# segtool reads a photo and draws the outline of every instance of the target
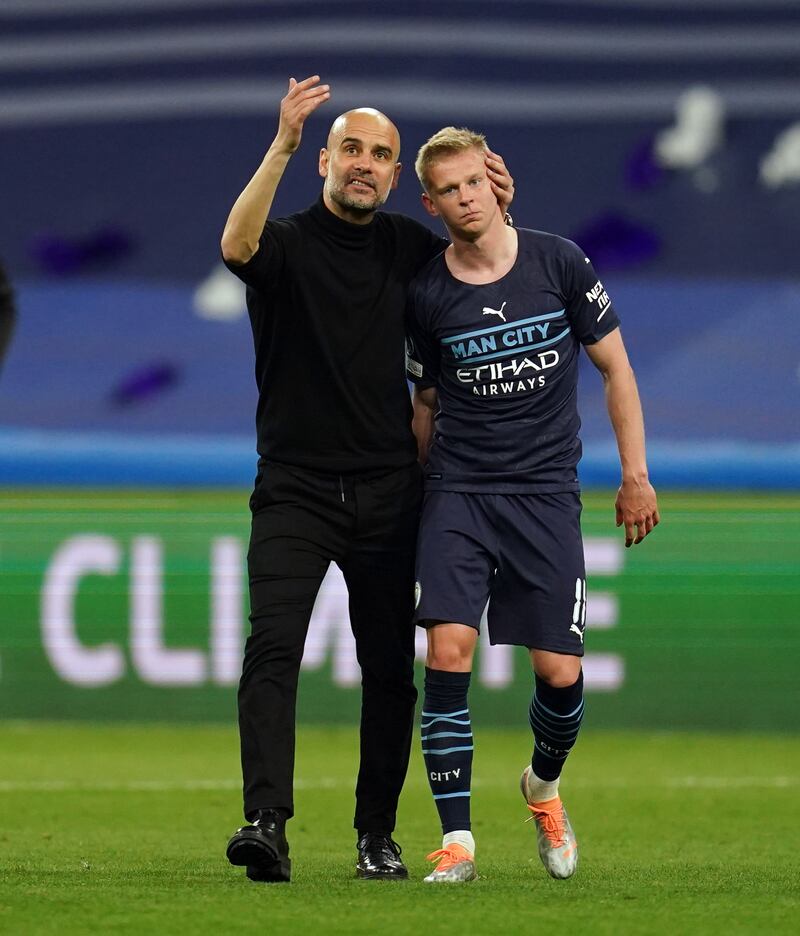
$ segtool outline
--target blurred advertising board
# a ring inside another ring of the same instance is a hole
[[[236,689],[247,628],[246,554],[249,523],[246,491],[30,490],[0,491],[0,627],[0,718],[235,721]],[[585,670],[591,726],[623,727],[796,730],[800,698],[791,662],[800,647],[800,525],[797,496],[673,495],[663,498],[663,523],[646,542],[627,551],[613,523],[613,492],[585,495],[584,527],[588,585]],[[332,565],[316,603],[304,654],[298,717],[307,722],[349,722],[359,718],[359,674],[347,612],[347,594],[339,570]],[[472,703],[477,724],[525,724],[532,679],[525,649],[489,645],[483,630],[473,678]],[[418,630],[418,657],[424,660],[424,633]]]

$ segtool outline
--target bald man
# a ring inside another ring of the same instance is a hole
[[[377,211],[398,183],[400,140],[396,126],[372,107],[349,111],[335,119],[318,160],[324,182],[321,197],[309,209],[278,220],[267,220],[275,192],[291,156],[299,146],[305,119],[330,98],[330,87],[314,76],[297,83],[293,78],[281,103],[278,132],[262,163],[233,206],[222,236],[222,255],[229,269],[245,282],[256,356],[258,471],[250,503],[252,522],[248,559],[251,633],[247,641],[238,698],[245,817],[249,823],[230,839],[226,856],[255,882],[289,882],[290,860],[284,825],[293,814],[295,703],[301,658],[314,601],[331,561],[340,567],[348,589],[350,620],[362,676],[360,766],[356,788],[357,874],[361,878],[402,879],[408,875],[393,837],[398,799],[407,770],[415,705],[413,601],[415,539],[421,500],[421,474],[411,427],[412,411],[404,370],[404,305],[409,280],[448,244],[411,218]],[[503,209],[510,201],[514,186],[500,158],[490,153],[486,165]],[[325,764],[317,765],[320,782],[324,780]]]

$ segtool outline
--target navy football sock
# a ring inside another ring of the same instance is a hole
[[[425,667],[425,689],[421,725],[421,740],[427,775],[442,824],[443,833],[470,829],[470,795],[473,741],[467,701],[470,673],[433,670]]]
[[[577,738],[584,710],[583,691],[583,675],[582,670],[577,680],[571,687],[553,688],[536,674],[535,679],[535,689],[529,711],[529,717],[535,740],[532,767],[534,774],[542,780],[553,781],[559,777],[565,761]]]

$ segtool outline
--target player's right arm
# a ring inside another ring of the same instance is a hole
[[[234,204],[226,223],[221,242],[222,255],[226,262],[236,265],[246,264],[259,249],[259,242],[279,183],[289,160],[300,144],[304,122],[308,116],[330,97],[330,86],[320,84],[320,76],[314,75],[299,82],[290,77],[288,92],[281,101],[278,131],[261,164]]]
[[[412,429],[416,439],[418,448],[418,459],[421,465],[426,465],[435,425],[435,417],[438,407],[438,395],[435,386],[422,389],[415,385],[412,398],[413,408],[413,414]]]

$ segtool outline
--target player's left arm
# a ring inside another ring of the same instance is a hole
[[[660,521],[656,493],[649,480],[646,459],[643,413],[634,374],[618,327],[595,343],[584,346],[588,355],[603,377],[607,408],[616,438],[622,473],[622,481],[616,497],[616,526],[624,525],[626,547],[640,543]]]
[[[412,429],[416,439],[418,448],[418,458],[421,465],[426,465],[435,425],[435,415],[438,408],[438,395],[435,387],[421,389],[415,385],[412,398],[413,410]]]

